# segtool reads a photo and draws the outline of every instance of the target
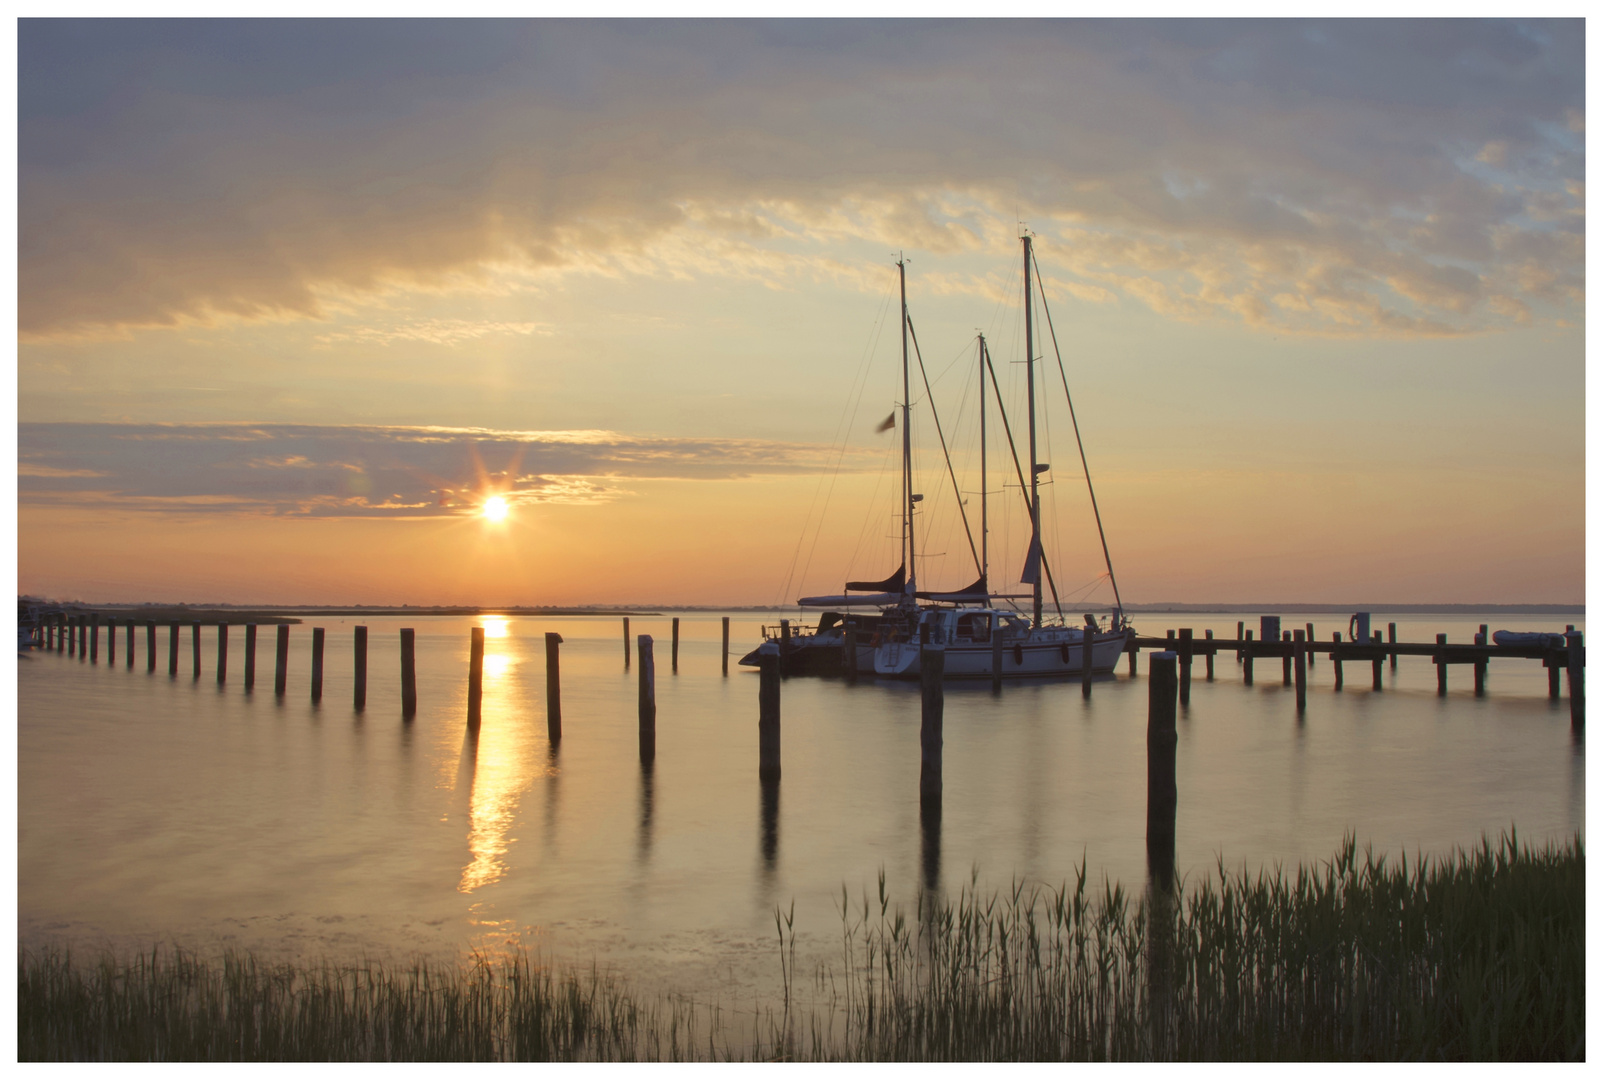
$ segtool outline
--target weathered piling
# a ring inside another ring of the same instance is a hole
[[[168,673],[170,677],[176,677],[178,672],[180,645],[180,624],[173,622],[169,628],[169,644]]]
[[[482,713],[483,668],[485,635],[483,627],[472,627],[470,635],[470,656],[467,723],[469,732],[476,736],[480,728]]]
[[[1292,663],[1292,650],[1288,648],[1282,658],[1282,686],[1291,686],[1293,682]],[[1292,631],[1282,631],[1282,643],[1289,645],[1292,641]]]
[[[781,669],[783,675],[783,662],[789,655],[791,651],[791,631],[789,619],[780,619],[780,625],[781,635],[780,639],[779,654],[782,662]]]
[[[1372,689],[1377,692],[1383,690],[1383,676],[1384,658],[1378,651],[1372,661]],[[1372,643],[1378,648],[1382,643],[1381,633],[1376,629],[1372,634]]]
[[[1567,640],[1567,658],[1568,686],[1572,731],[1579,732],[1584,729],[1584,652],[1583,633],[1569,630],[1565,635]]]
[[[247,623],[245,627],[244,662],[244,688],[247,693],[253,691],[255,676],[255,661],[257,634],[258,628],[256,623]]]
[[[1474,694],[1478,697],[1485,695],[1485,685],[1488,663],[1486,659],[1477,659],[1474,665]],[[1485,645],[1489,643],[1488,624],[1480,624],[1479,631],[1474,638],[1475,645]]]
[[[136,621],[130,618],[125,624],[127,640],[126,653],[126,669],[132,670],[135,661]]]
[[[1388,622],[1388,644],[1395,645],[1397,640],[1396,633],[1396,622]],[[1394,651],[1389,654],[1389,666],[1392,671],[1395,671],[1397,667],[1397,653]]]
[[[1447,664],[1444,650],[1439,648],[1433,660],[1437,665],[1437,696],[1445,696],[1447,692]],[[1445,633],[1436,634],[1436,642],[1438,646],[1444,646],[1448,637]]]
[[[1293,635],[1294,669],[1297,710],[1299,715],[1305,712],[1307,689],[1307,652],[1308,639],[1304,630],[1295,630]]]
[[[1344,672],[1340,650],[1341,633],[1333,631],[1332,646],[1330,654],[1334,672],[1334,689],[1339,692],[1343,690],[1344,684]]]
[[[1176,758],[1177,734],[1176,726],[1177,656],[1172,651],[1153,653],[1149,661],[1149,702],[1147,740],[1148,789],[1146,838],[1149,863],[1161,867],[1173,867],[1177,813]]]
[[[1254,631],[1246,630],[1244,639],[1238,639],[1244,642],[1245,648],[1238,648],[1238,659],[1243,663],[1243,675],[1244,685],[1249,686],[1253,685],[1253,657],[1251,651]]]
[[[1311,672],[1315,655],[1309,647],[1315,641],[1314,632],[1314,626],[1312,622],[1305,623],[1305,657],[1308,669]]]
[[[1128,660],[1127,674],[1129,678],[1134,679],[1138,674],[1138,665],[1139,647],[1132,641],[1128,641],[1126,647],[1126,653]],[[1000,650],[1000,643],[999,638],[994,649]],[[996,664],[994,669],[1000,671],[1000,665]],[[998,632],[993,629],[993,633]]]
[[[680,617],[673,617],[671,623],[671,674],[677,674],[680,636]]]
[[[89,643],[90,663],[98,663],[100,617],[98,613],[91,616],[91,621],[89,630],[90,636]]]
[[[993,612],[990,616],[991,664],[991,690],[993,694],[1000,694],[1002,690],[1003,654],[1002,624],[1000,616]]]
[[[546,656],[546,697],[548,732],[548,741],[554,746],[560,742],[562,735],[562,726],[559,647],[563,640],[560,634],[555,632],[546,632],[544,636]]]
[[[1244,621],[1238,621],[1236,640],[1239,642],[1245,640],[1244,630],[1245,626]],[[1243,663],[1243,656],[1241,651],[1238,646],[1236,658],[1238,664]]]
[[[220,686],[226,683],[229,637],[229,625],[223,622],[219,622],[217,628],[217,646],[216,681]]]
[[[1215,650],[1210,643],[1205,650],[1205,681],[1210,682],[1214,681],[1214,660]],[[1205,639],[1210,642],[1214,637],[1214,632],[1208,628],[1205,632]]]
[[[85,661],[88,657],[91,645],[90,643],[92,628],[89,616],[79,616],[79,641],[78,656],[81,662]]]
[[[1082,698],[1089,699],[1092,691],[1093,655],[1095,632],[1095,621],[1089,613],[1085,618],[1085,624],[1082,630],[1081,678]]]
[[[921,804],[938,804],[942,795],[942,767],[943,745],[945,644],[923,644],[920,649],[921,713],[920,744],[921,748],[920,793]]]
[[[402,628],[399,633],[400,639],[400,657],[402,708],[403,718],[409,719],[415,716],[417,709],[416,674],[415,661],[415,628]]]
[[[629,669],[631,661],[631,651],[632,643],[630,635],[630,621],[628,617],[622,617],[623,651],[626,672]]]
[[[728,616],[723,616],[722,621],[722,675],[727,677],[729,664],[730,620]]]
[[[848,682],[855,682],[858,676],[857,649],[857,629],[855,617],[849,616],[844,620],[843,631],[843,641],[841,661],[842,673]]]
[[[644,634],[638,636],[639,668],[638,710],[639,720],[639,753],[642,764],[654,763],[656,738],[656,717],[653,638]]]
[[[201,677],[201,624],[197,621],[191,621],[190,626],[191,630],[192,676],[195,681]]]
[[[320,703],[322,695],[326,636],[324,627],[315,627],[312,632],[311,685],[310,693],[312,704]]]
[[[1179,703],[1181,707],[1189,707],[1194,632],[1192,628],[1181,628],[1178,633]]]
[[[368,626],[354,626],[353,647],[353,673],[354,677],[353,700],[353,708],[358,711],[364,711],[367,691],[368,645]]]
[[[77,616],[67,616],[66,621],[66,639],[67,645],[66,652],[69,657],[76,656],[78,652],[78,641],[79,637],[78,620]]]
[[[287,673],[289,658],[289,625],[281,624],[276,627],[276,645],[274,689],[276,696],[280,698],[285,696],[287,684]]]
[[[780,659],[777,655],[766,654],[759,656],[759,777],[763,780],[779,780],[781,773],[781,692]]]
[[[1553,700],[1557,700],[1560,696],[1560,676],[1561,668],[1567,667],[1567,657],[1562,660],[1550,654],[1542,661],[1547,670],[1548,678],[1548,697]]]
[[[115,666],[116,662],[116,621],[112,619],[107,619],[107,657],[108,665]]]

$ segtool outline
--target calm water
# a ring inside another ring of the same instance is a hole
[[[731,677],[720,677],[718,614],[684,615],[679,674],[670,671],[668,618],[634,618],[631,630],[657,638],[658,757],[649,775],[638,764],[635,670],[624,671],[618,618],[370,618],[370,688],[365,713],[351,710],[350,629],[359,619],[314,619],[293,628],[288,696],[273,698],[271,630],[259,642],[256,692],[243,693],[242,630],[232,631],[229,683],[215,684],[215,630],[203,630],[203,677],[192,680],[186,631],[178,678],[166,676],[166,628],[158,634],[158,672],[146,674],[142,631],[135,670],[51,654],[19,661],[18,923],[21,943],[131,947],[165,940],[208,951],[234,943],[274,956],[401,959],[520,944],[558,958],[615,965],[636,981],[730,1002],[770,993],[778,981],[773,910],[794,903],[801,950],[823,960],[838,954],[840,893],[874,892],[879,871],[909,908],[925,874],[953,892],[977,869],[982,884],[1061,883],[1079,863],[1139,890],[1144,882],[1146,678],[1099,680],[1088,704],[1075,683],[1009,686],[998,699],[984,687],[948,687],[945,720],[945,802],[938,836],[921,836],[917,795],[919,707],[917,685],[793,678],[783,688],[783,777],[777,801],[765,803],[757,777],[757,678],[733,662],[758,641],[760,618],[733,615]],[[1368,664],[1348,664],[1346,691],[1334,694],[1329,662],[1315,664],[1304,723],[1274,661],[1259,661],[1251,689],[1227,654],[1209,686],[1198,659],[1191,706],[1179,719],[1177,865],[1195,879],[1224,861],[1254,867],[1326,859],[1348,832],[1384,851],[1440,854],[1516,825],[1522,838],[1563,840],[1585,829],[1584,746],[1570,735],[1567,701],[1546,699],[1546,673],[1535,660],[1492,664],[1486,698],[1473,697],[1471,668],[1452,667],[1450,696],[1438,700],[1430,661],[1405,657],[1374,694]],[[469,627],[488,626],[483,727],[475,748],[464,731]],[[564,740],[553,752],[545,732],[543,632],[561,632]],[[419,715],[400,721],[398,628],[416,626]],[[1470,641],[1474,622],[1400,618],[1400,639]],[[1149,635],[1183,624],[1233,637],[1237,616],[1143,615],[1136,625]],[[309,703],[310,626],[328,627],[328,668],[322,705]],[[1560,630],[1570,616],[1495,620],[1492,628]],[[1339,627],[1333,616],[1285,615],[1286,628],[1312,620],[1321,638]]]

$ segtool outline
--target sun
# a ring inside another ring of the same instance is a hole
[[[482,508],[482,513],[485,519],[494,522],[504,521],[509,512],[509,507],[505,498],[495,494],[484,501]]]

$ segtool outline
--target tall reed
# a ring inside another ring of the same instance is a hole
[[[974,878],[951,902],[921,895],[910,913],[891,902],[881,875],[877,897],[841,898],[842,952],[805,980],[797,976],[793,916],[776,911],[784,999],[746,1024],[678,995],[644,1001],[599,969],[539,967],[524,953],[496,960],[477,954],[458,967],[355,965],[269,965],[240,953],[210,963],[178,951],[79,965],[64,951],[22,952],[19,963],[18,1056],[25,1060],[666,1060],[738,1057],[829,1060],[1584,1059],[1584,854],[1579,836],[1563,847],[1520,848],[1512,835],[1448,859],[1387,862],[1346,842],[1329,862],[1291,874],[1218,871],[1176,895],[1090,886],[1082,864],[1072,885],[981,894]]]

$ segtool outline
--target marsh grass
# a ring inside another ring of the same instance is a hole
[[[19,959],[18,1053],[22,1060],[670,1060],[722,1058],[861,1060],[1241,1060],[1584,1059],[1584,853],[1579,837],[1564,846],[1520,848],[1513,835],[1446,859],[1389,862],[1346,843],[1329,862],[1289,874],[1218,871],[1174,895],[1089,886],[1083,864],[1072,884],[981,895],[974,879],[950,902],[923,895],[906,913],[885,893],[840,898],[841,954],[805,978],[798,975],[792,914],[775,911],[784,995],[772,1009],[742,1016],[673,995],[644,1000],[601,970],[539,966],[523,953],[500,959],[472,956],[460,966],[268,965],[241,953],[213,962],[172,951],[79,965],[65,952],[22,953]]]

